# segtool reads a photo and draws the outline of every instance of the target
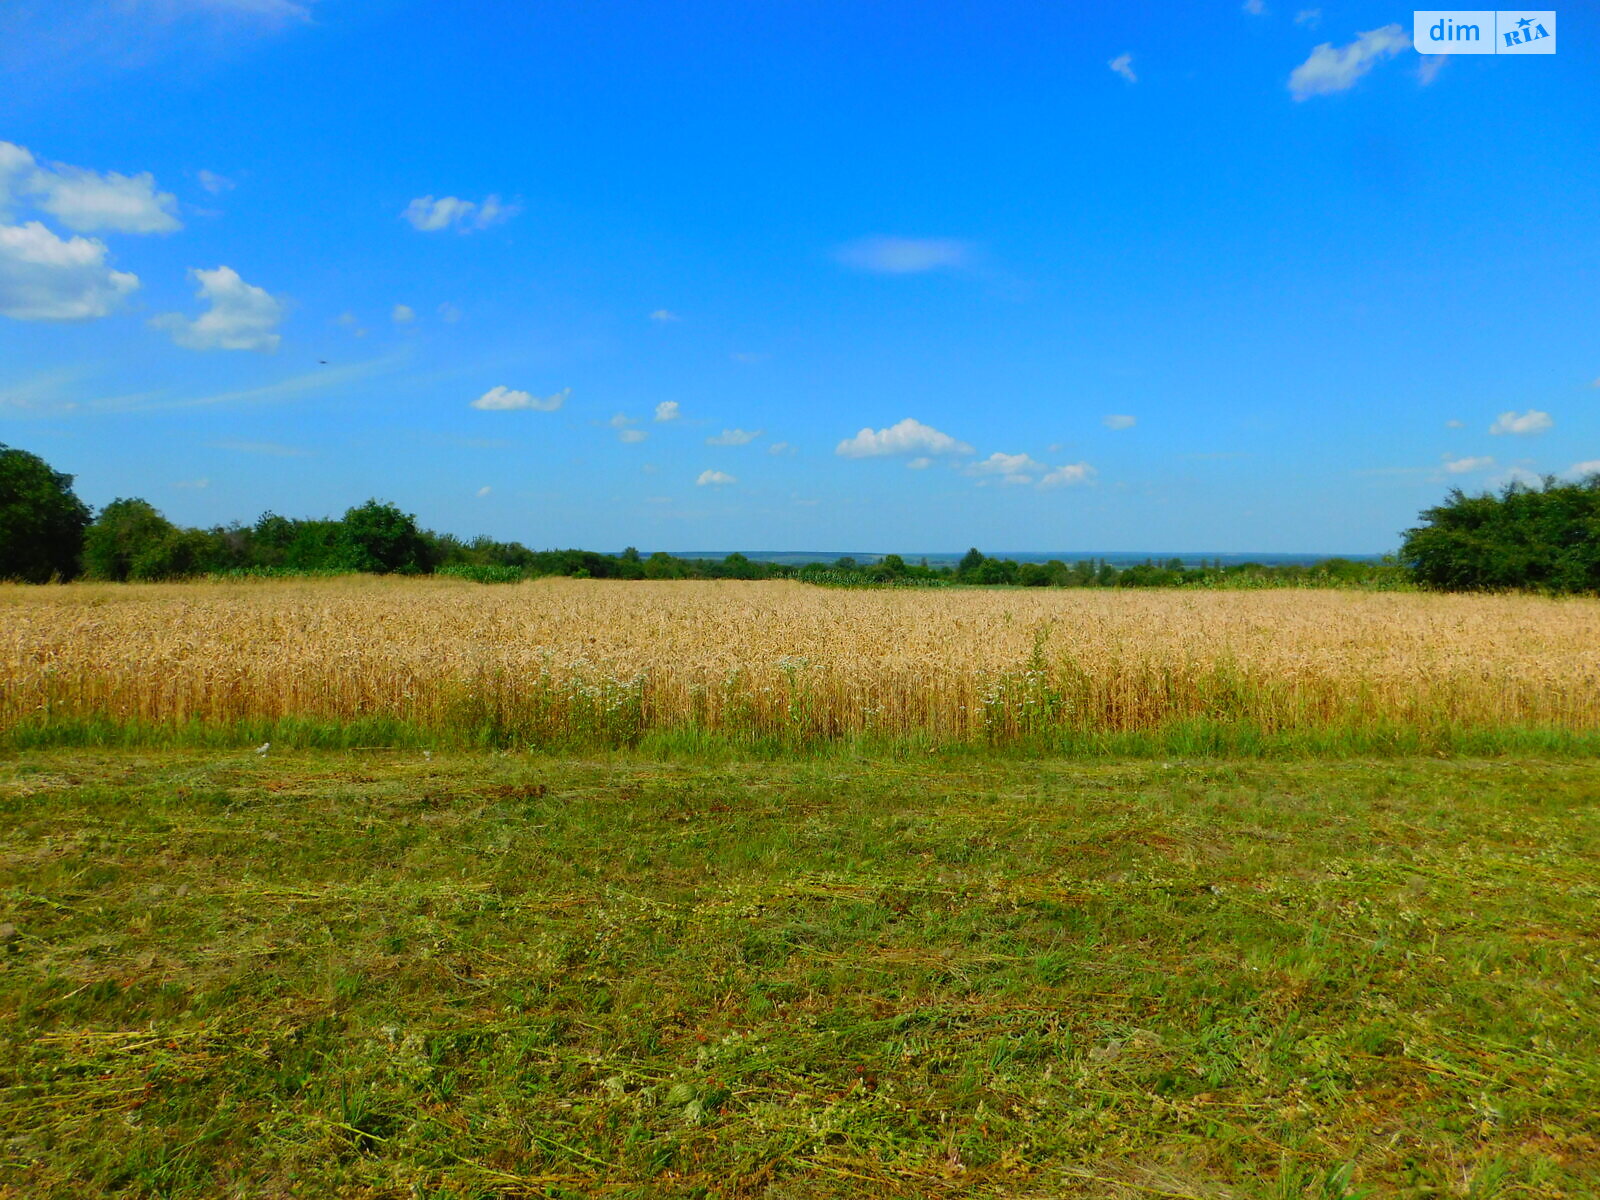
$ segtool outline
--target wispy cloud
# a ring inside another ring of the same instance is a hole
[[[619,440],[626,444],[636,444],[644,441],[650,436],[647,432],[634,428],[638,423],[638,419],[617,413],[605,423],[617,432]]]
[[[1294,24],[1307,28],[1314,29],[1321,23],[1322,11],[1319,7],[1311,9],[1304,9],[1297,12],[1294,18]]]
[[[509,220],[521,211],[519,204],[506,203],[497,195],[492,194],[480,203],[449,196],[436,198],[431,195],[414,198],[400,216],[420,232],[437,232],[453,228],[463,233],[481,230]]]
[[[1447,473],[1454,474],[1470,473],[1489,469],[1493,467],[1495,460],[1488,456],[1471,456],[1452,459],[1447,455],[1443,462],[1443,468]]]
[[[662,308],[652,311],[649,315],[649,320],[660,323],[666,323],[677,322],[681,320],[680,316],[666,309]]]
[[[220,195],[235,188],[236,184],[232,179],[210,170],[203,169],[198,171],[196,177],[202,188],[212,195]]]
[[[1418,70],[1418,78],[1420,86],[1428,86],[1434,81],[1447,62],[1450,56],[1446,55],[1421,55]]]
[[[1138,78],[1131,65],[1133,56],[1129,53],[1124,53],[1108,61],[1109,68],[1131,84],[1138,82]]]
[[[702,472],[696,480],[696,486],[721,486],[737,483],[736,477],[721,471],[708,469]]]
[[[862,428],[854,437],[843,440],[836,446],[836,455],[857,458],[910,454],[935,455],[963,455],[975,453],[973,446],[909,417],[890,427],[874,431],[870,427]]]
[[[972,259],[972,250],[967,242],[946,238],[914,238],[874,236],[860,239],[840,247],[835,252],[836,259],[844,265],[868,272],[888,274],[909,274],[966,266]]]
[[[1123,414],[1111,414],[1102,418],[1102,425],[1111,430],[1124,430],[1134,427],[1137,423],[1137,418],[1131,415]]]
[[[1242,9],[1247,14],[1258,16],[1266,14],[1267,10],[1264,0],[1243,0]]]
[[[679,419],[681,415],[679,401],[662,401],[655,406],[653,419],[657,422],[670,422]]]
[[[188,398],[168,398],[158,393],[95,400],[90,405],[95,411],[134,412],[168,410],[185,408],[246,406],[281,401],[343,386],[397,369],[407,361],[407,354],[399,353],[363,362],[333,367],[325,367],[255,388],[235,390]]]
[[[1488,432],[1493,435],[1529,435],[1541,433],[1553,427],[1554,422],[1548,413],[1531,409],[1521,414],[1511,411],[1503,412],[1491,426]]]
[[[713,446],[742,446],[760,437],[764,431],[760,430],[750,431],[736,428],[734,429],[724,429],[720,434],[706,439],[706,444]]]
[[[1313,96],[1330,94],[1350,89],[1378,63],[1411,47],[1411,39],[1398,23],[1375,30],[1359,34],[1355,41],[1341,47],[1326,43],[1317,46],[1306,61],[1294,69],[1288,79],[1288,88],[1296,102]]]
[[[312,451],[301,448],[273,442],[225,439],[206,443],[211,448],[234,452],[274,457],[291,458],[309,457]]]
[[[391,318],[397,324],[406,324],[414,322],[416,316],[415,312],[410,306],[403,304],[397,304],[392,309]]]
[[[1574,477],[1583,478],[1591,475],[1600,474],[1600,458],[1581,462],[1575,463],[1568,469],[1567,474]]]

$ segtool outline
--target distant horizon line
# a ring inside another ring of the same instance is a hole
[[[1160,558],[1257,560],[1270,558],[1319,559],[1339,558],[1354,559],[1377,559],[1396,551],[1363,552],[1291,551],[1147,550],[1013,550],[981,551],[990,558],[1020,557],[1071,560],[1099,558]],[[717,550],[666,550],[672,557],[689,558],[725,557],[729,554],[818,558],[865,557],[881,558],[891,554],[899,554],[901,558],[958,559],[970,551],[963,550],[916,551],[814,550],[755,550],[751,549]]]

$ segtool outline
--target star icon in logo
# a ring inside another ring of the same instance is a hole
[[[1522,29],[1526,30],[1527,27],[1533,23],[1532,19],[1525,17],[1519,20],[1518,24]]]

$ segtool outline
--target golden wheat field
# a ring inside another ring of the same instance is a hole
[[[1600,600],[1330,591],[830,590],[788,582],[619,582],[552,579],[492,587],[450,580],[355,577],[329,581],[0,587],[0,729],[88,717],[135,724],[388,718],[424,729],[482,729],[533,740],[585,736],[623,742],[645,731],[690,728],[737,734],[810,738],[857,734],[1000,741],[1057,729],[1136,732],[1190,719],[1249,721],[1266,731],[1386,727],[1600,729]]]

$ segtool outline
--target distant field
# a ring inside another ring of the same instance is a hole
[[[542,581],[493,588],[440,579],[354,578],[328,581],[0,588],[0,729],[16,739],[58,729],[266,731],[361,721],[391,734],[503,745],[626,745],[651,735],[696,734],[797,745],[844,737],[994,745],[1199,728],[1259,734],[1431,738],[1510,729],[1584,735],[1600,729],[1600,600],[1283,590],[1258,592],[1063,590],[836,591],[790,583]]]
[[[1600,886],[1600,768],[1593,760],[1072,763],[991,758],[703,762],[403,753],[256,755],[50,752],[0,759],[0,852],[5,882],[0,958],[0,1197],[305,1197],[377,1200],[899,1196],[1216,1200],[1588,1197],[1600,1194]]]

